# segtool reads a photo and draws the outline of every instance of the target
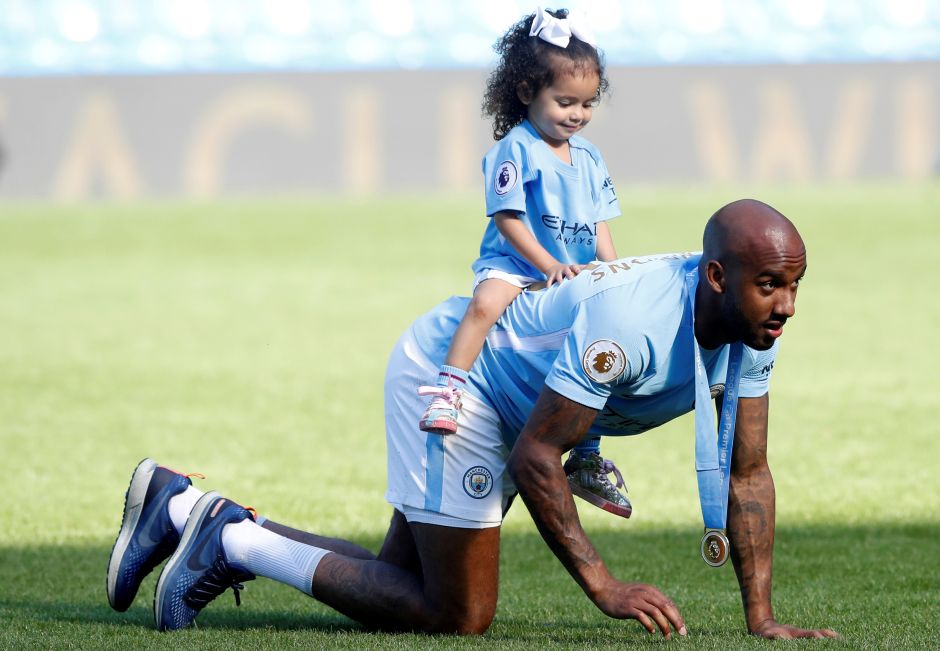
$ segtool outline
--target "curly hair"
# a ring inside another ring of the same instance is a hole
[[[528,107],[519,98],[518,91],[524,85],[533,96],[543,88],[552,85],[558,72],[596,72],[599,78],[598,99],[607,92],[608,87],[603,56],[596,48],[572,36],[567,48],[561,48],[529,34],[535,13],[523,18],[509,29],[494,45],[494,50],[501,56],[498,65],[488,78],[482,106],[483,115],[493,119],[493,140],[500,140],[513,128],[526,118]],[[566,18],[568,10],[561,9],[548,12],[556,18]]]

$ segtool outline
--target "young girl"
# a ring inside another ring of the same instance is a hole
[[[484,100],[484,113],[493,118],[495,144],[483,158],[487,214],[492,217],[485,231],[478,260],[474,263],[475,289],[467,311],[455,333],[436,387],[420,387],[421,395],[435,395],[419,424],[421,430],[445,435],[456,431],[462,387],[490,329],[509,305],[527,286],[543,280],[548,287],[577,275],[584,265],[594,260],[609,261],[617,258],[606,221],[620,214],[617,198],[601,155],[593,145],[577,135],[590,121],[594,107],[609,85],[593,37],[576,15],[560,10],[552,12],[540,10],[515,24],[494,46],[502,58],[489,79]],[[615,465],[599,456],[599,439],[591,439],[575,448],[564,466],[574,493],[602,508],[627,518],[632,510],[628,500],[616,489],[624,485]],[[606,478],[613,471],[617,478],[616,488]]]

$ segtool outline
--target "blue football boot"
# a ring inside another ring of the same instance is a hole
[[[189,477],[159,465],[150,458],[141,461],[135,469],[126,493],[122,525],[111,553],[107,577],[107,591],[109,603],[113,609],[123,612],[129,608],[143,579],[158,565],[172,554],[179,541],[179,536],[169,517],[168,504],[171,498],[185,491],[191,484]]]
[[[155,624],[160,631],[174,630],[189,626],[204,607],[228,588],[234,589],[236,604],[240,604],[239,590],[243,589],[241,582],[254,579],[256,575],[228,563],[222,545],[222,530],[228,524],[237,523],[255,516],[248,510],[212,491],[203,495],[192,509],[177,549],[164,568],[158,580],[154,601]]]

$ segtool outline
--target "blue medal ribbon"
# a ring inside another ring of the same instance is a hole
[[[700,348],[694,334],[694,315],[695,291],[698,281],[698,268],[686,274],[686,284],[691,310],[695,372],[695,462],[702,513],[706,530],[714,529],[722,531],[726,530],[728,497],[730,482],[730,467],[743,354],[743,344],[739,341],[732,343],[730,348],[724,395],[718,428],[716,428],[708,379]]]

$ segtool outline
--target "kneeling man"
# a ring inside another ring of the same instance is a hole
[[[705,449],[699,476],[706,525],[714,528],[702,554],[716,562],[729,550],[741,591],[747,630],[767,638],[834,637],[833,630],[800,628],[776,622],[770,600],[775,513],[773,480],[767,464],[768,384],[784,325],[793,315],[798,286],[806,268],[806,249],[796,227],[778,211],[756,200],[741,200],[719,209],[705,225],[703,253],[628,258],[589,266],[575,278],[550,289],[521,294],[493,328],[462,395],[461,429],[448,436],[420,432],[415,425],[425,407],[415,388],[434,379],[467,300],[452,298],[417,320],[397,343],[389,362],[385,391],[388,456],[388,500],[395,509],[386,538],[378,556],[350,542],[303,532],[261,518],[214,492],[201,493],[186,476],[145,460],[136,469],[127,493],[123,523],[108,566],[108,597],[117,611],[128,608],[144,576],[169,556],[156,587],[155,616],[159,630],[184,628],[218,594],[258,575],[285,582],[370,628],[465,634],[483,633],[493,620],[497,600],[500,523],[511,498],[518,491],[546,542],[595,606],[610,617],[637,619],[649,632],[688,634],[678,607],[654,585],[621,582],[612,576],[581,526],[561,462],[562,455],[585,437],[641,434],[696,408],[697,447]],[[733,441],[729,485],[719,466],[711,396],[723,406],[720,440]]]

